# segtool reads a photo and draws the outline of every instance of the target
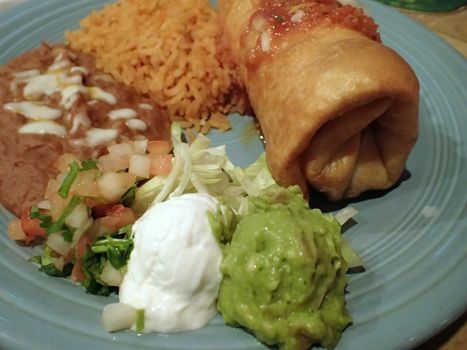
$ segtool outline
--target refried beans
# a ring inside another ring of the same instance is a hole
[[[91,58],[85,54],[71,50],[63,45],[55,46],[44,44],[39,48],[32,50],[14,59],[0,69],[0,200],[4,207],[19,216],[23,208],[27,208],[42,199],[49,179],[57,174],[53,164],[61,154],[71,152],[84,159],[101,155],[105,150],[105,146],[117,142],[136,139],[146,139],[168,140],[170,136],[170,122],[165,112],[146,96],[139,94],[132,88],[116,81],[110,76],[96,69]]]

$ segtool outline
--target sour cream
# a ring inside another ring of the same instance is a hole
[[[120,287],[119,295],[120,303],[145,310],[145,319],[144,332],[162,332],[167,333],[203,328],[216,314],[216,300],[222,276],[220,269],[222,254],[208,221],[208,213],[216,213],[219,207],[217,200],[206,194],[185,194],[156,205],[148,210],[133,226],[134,247],[128,263],[128,270]]]

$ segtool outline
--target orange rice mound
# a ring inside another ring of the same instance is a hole
[[[94,56],[98,68],[104,70],[118,80],[153,98],[155,102],[167,110],[172,120],[183,121],[183,126],[193,126],[206,132],[212,126],[224,130],[230,127],[225,114],[233,111],[244,112],[246,105],[246,100],[234,66],[228,58],[223,56],[224,51],[221,45],[221,32],[218,22],[217,13],[210,5],[208,0],[121,0],[92,13],[81,21],[79,30],[65,33],[71,47]]]

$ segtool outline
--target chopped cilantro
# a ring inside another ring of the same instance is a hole
[[[47,227],[46,228],[46,234],[48,235],[59,231],[63,228],[65,220],[71,213],[78,204],[81,203],[82,199],[81,197],[74,195],[70,201],[65,208],[63,212],[57,220],[57,221]]]
[[[36,218],[40,220],[40,227],[44,228],[45,229],[51,225],[52,225],[52,217],[46,214],[42,214],[37,207],[32,207],[30,210],[30,218],[32,219]]]
[[[68,195],[72,185],[76,178],[79,172],[79,167],[78,162],[74,161],[70,164],[70,169],[63,181],[59,189],[59,195],[63,198],[67,198]]]
[[[70,242],[72,242],[73,236],[75,230],[74,229],[72,230],[68,228],[65,228],[62,234],[65,241]]]
[[[86,160],[81,162],[81,166],[80,171],[82,171],[94,169],[98,169],[97,166],[97,164],[95,160],[93,160],[89,159],[91,160]]]
[[[145,310],[143,309],[138,309],[136,312],[136,323],[135,327],[136,332],[140,332],[144,331],[145,321]]]

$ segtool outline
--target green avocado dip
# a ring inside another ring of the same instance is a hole
[[[345,307],[344,292],[346,282],[345,277],[347,266],[341,254],[341,243],[340,226],[333,217],[324,215],[318,209],[310,210],[298,187],[283,189],[274,185],[273,188],[260,196],[250,198],[249,213],[241,218],[233,235],[232,241],[225,247],[224,258],[221,268],[224,277],[219,291],[218,308],[226,322],[231,325],[245,327],[266,344],[271,345],[277,344],[284,349],[307,349],[314,344],[318,343],[329,349],[336,345],[344,328],[350,323],[351,319]]]

